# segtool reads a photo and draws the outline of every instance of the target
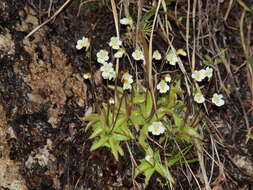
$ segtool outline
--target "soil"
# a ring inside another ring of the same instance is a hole
[[[99,66],[95,59],[95,52],[102,47],[115,32],[112,12],[109,4],[92,3],[81,8],[80,15],[77,16],[80,1],[74,1],[55,19],[36,32],[30,38],[24,39],[27,34],[48,18],[48,11],[49,1],[45,2],[37,0],[21,0],[17,1],[1,0],[0,5],[0,190],[65,190],[108,189],[133,189],[131,174],[131,163],[128,155],[117,162],[106,148],[90,153],[89,149],[93,141],[88,138],[90,133],[83,130],[85,124],[79,119],[93,108],[93,103],[101,101],[106,97],[99,73],[96,76],[95,86],[81,78],[84,73],[97,70]],[[228,104],[220,110],[211,110],[210,118],[218,130],[224,143],[217,150],[221,155],[222,166],[215,168],[216,180],[212,188],[216,190],[222,189],[226,190],[253,189],[253,140],[245,144],[246,130],[242,107],[246,110],[252,109],[250,92],[246,78],[246,68],[242,67],[235,75],[236,79],[235,84],[222,75],[225,85],[231,89],[231,95],[227,100]],[[236,67],[243,63],[241,48],[233,46],[238,43],[239,33],[229,28],[223,28],[222,35],[227,32],[228,40],[228,47],[231,52],[231,58]],[[91,37],[93,51],[89,54],[76,50],[75,43],[83,35]],[[146,189],[165,189],[154,176]],[[52,5],[50,16],[61,7],[63,2],[55,0]],[[180,171],[174,173],[182,183],[188,183],[182,173]],[[248,111],[251,128],[253,123],[252,115]],[[231,11],[242,10],[238,5]],[[137,182],[142,184],[144,180],[140,177]],[[238,101],[238,94],[242,101],[242,105]],[[233,14],[228,21],[233,21]],[[196,176],[199,171],[196,165]],[[178,38],[177,43],[182,44]],[[186,186],[183,189],[191,188]],[[179,185],[177,189],[182,189]]]

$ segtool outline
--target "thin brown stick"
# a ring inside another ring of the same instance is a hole
[[[40,25],[38,26],[34,29],[27,35],[26,35],[25,39],[26,39],[28,38],[41,28],[52,20],[62,12],[62,10],[73,0],[68,0],[55,12],[56,13],[47,20]]]

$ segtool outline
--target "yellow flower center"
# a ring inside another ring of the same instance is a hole
[[[159,130],[158,128],[154,128],[154,132],[156,133],[160,131]]]

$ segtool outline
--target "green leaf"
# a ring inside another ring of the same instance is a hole
[[[154,173],[155,172],[155,168],[150,168],[144,171],[145,179],[145,184],[147,185],[148,184],[150,179]]]
[[[113,154],[114,158],[118,161],[118,146],[119,146],[117,141],[115,140],[114,136],[111,135],[109,139],[109,144]]]
[[[175,86],[171,88],[171,92],[172,91],[177,94],[179,95],[184,93],[184,92],[181,87],[181,80],[177,80],[176,85]]]
[[[106,136],[101,136],[99,140],[93,143],[93,144],[90,149],[90,151],[92,151],[96,150],[96,149],[101,147],[104,146],[107,141],[108,141],[109,137],[108,135],[104,135]]]
[[[89,138],[90,139],[91,139],[102,134],[104,131],[105,133],[105,129],[101,127],[99,127],[95,129],[92,134]]]
[[[140,174],[146,171],[147,169],[152,168],[154,167],[144,159],[140,160],[141,164],[135,169],[135,174],[134,177],[135,175],[134,179],[135,178]]]
[[[108,85],[109,89],[115,90],[116,89],[117,91],[118,92],[122,95],[124,92],[123,88],[121,87],[114,88],[116,87],[113,85]]]
[[[127,119],[126,115],[124,115],[120,114],[120,116],[119,114],[115,124],[114,129],[115,130],[120,127],[124,124],[126,125],[127,123]]]
[[[253,135],[248,135],[246,136],[250,139],[253,139]]]
[[[191,150],[192,146],[191,145],[185,148],[180,152],[175,155],[168,160],[167,165],[170,167],[174,165],[178,162],[181,161],[184,156]]]
[[[107,127],[107,120],[106,113],[102,112],[101,111],[101,115],[99,115],[99,119],[103,126]]]
[[[124,152],[120,145],[120,143],[117,147],[117,150],[121,156],[124,156]]]
[[[179,114],[174,113],[173,116],[174,121],[176,126],[180,128],[180,127],[184,126],[184,121],[181,119]]]
[[[99,128],[104,128],[103,122],[102,124],[101,121],[97,121],[97,122],[92,124],[92,127],[93,131]]]
[[[180,114],[183,110],[185,107],[184,103],[181,101],[177,100],[176,103],[175,107],[173,109],[174,112],[178,114]]]
[[[163,166],[162,164],[158,163],[156,163],[155,168],[156,170],[159,174],[167,179],[172,183],[174,183],[175,182],[171,174],[168,169]]]
[[[182,163],[188,163],[189,164],[194,163],[199,161],[198,158],[194,158],[196,159],[186,160],[186,161],[184,160],[180,163],[184,164]]]
[[[133,125],[137,126],[139,125],[143,125],[145,124],[145,120],[142,115],[139,109],[134,109],[131,111],[130,120],[132,121]]]
[[[142,128],[140,131],[140,135],[139,136],[138,141],[140,144],[140,145],[144,147],[147,146],[147,143],[145,142],[148,134],[148,126],[150,126],[150,123],[146,123]]]
[[[181,128],[181,131],[192,137],[199,139],[201,139],[201,137],[197,131],[197,129],[190,127],[185,127]]]
[[[145,150],[146,155],[154,156],[153,155],[154,153],[152,148],[151,148],[149,144],[148,144],[142,148]]]
[[[113,137],[114,135],[115,140],[120,141],[125,141],[129,140],[129,136],[127,136],[120,134],[114,132]]]
[[[129,138],[127,139],[134,139],[134,137],[132,133],[128,127],[127,125],[122,125],[120,129],[121,131],[119,132],[121,132],[127,137]]]
[[[98,123],[99,123],[97,119],[97,121],[93,120],[95,121],[91,121],[86,125],[85,129],[85,133],[92,125],[92,127]]]
[[[82,118],[81,119],[81,120],[88,121],[95,121],[99,120],[98,117],[99,119],[99,115],[97,114],[89,114],[89,115]]]
[[[113,121],[113,115],[110,109],[108,104],[102,103],[103,109],[102,115],[103,119],[103,120],[106,124],[107,125],[110,127],[112,127]]]
[[[167,106],[166,107],[170,109],[171,108],[175,106],[177,98],[177,96],[175,92],[171,90],[169,95],[169,99],[168,97],[166,104]]]
[[[152,97],[150,92],[148,92],[147,97],[145,104],[145,108],[144,113],[145,118],[148,118],[152,112],[153,104],[153,102]]]
[[[148,12],[144,15],[142,21],[140,22],[146,22],[155,15],[155,14],[157,7],[156,6],[154,7]]]
[[[253,58],[251,58],[248,62],[250,66],[252,71],[253,71]]]
[[[139,94],[141,93],[136,92],[132,100],[133,104],[140,104],[144,102],[145,100],[145,95],[143,94]]]
[[[173,112],[173,111],[163,106],[161,107],[160,107],[156,110],[156,114],[158,118],[158,120],[160,120],[166,115],[172,116]]]
[[[154,154],[155,166],[155,170],[162,176],[166,178],[172,183],[174,183],[174,180],[172,176],[166,167],[162,165],[161,157],[160,156],[159,152],[155,152]]]

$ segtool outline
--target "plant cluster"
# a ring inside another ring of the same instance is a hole
[[[105,49],[101,49],[96,53],[97,61],[101,66],[100,70],[103,79],[111,81],[112,85],[108,85],[108,89],[114,91],[115,96],[110,98],[107,103],[102,103],[100,112],[91,114],[81,119],[88,122],[86,130],[91,129],[92,133],[89,139],[96,139],[91,148],[92,151],[102,147],[106,147],[110,149],[115,159],[119,161],[119,156],[125,156],[125,144],[128,148],[128,143],[136,143],[143,154],[143,159],[136,160],[136,153],[128,149],[130,155],[133,163],[139,163],[135,167],[135,178],[140,174],[145,174],[145,183],[147,184],[154,173],[157,172],[166,179],[171,184],[175,182],[170,170],[171,167],[180,163],[189,163],[197,160],[191,154],[192,149],[202,149],[202,138],[198,131],[201,114],[196,115],[189,117],[185,117],[185,113],[187,108],[184,90],[182,88],[182,79],[181,75],[168,73],[163,74],[159,74],[159,80],[152,80],[156,77],[147,78],[153,82],[156,81],[155,87],[152,90],[149,83],[143,79],[137,78],[137,74],[130,70],[126,71],[121,71],[120,66],[110,62],[110,53]],[[112,36],[108,43],[113,53],[114,60],[119,61],[126,56],[130,64],[134,63],[143,65],[144,73],[147,73],[150,66],[152,71],[152,64],[159,62],[170,65],[170,67],[176,67],[182,57],[187,55],[183,49],[179,49],[169,48],[164,56],[157,50],[153,51],[152,56],[152,63],[148,61],[144,46],[135,47],[130,56],[124,46],[124,41],[118,37]],[[197,102],[196,107],[206,100],[197,84],[206,79],[210,82],[214,71],[210,66],[203,69],[194,71],[191,75],[195,84],[196,88],[193,88],[193,100]],[[91,46],[88,38],[84,37],[77,41],[76,48],[79,50],[83,48],[87,50]],[[225,104],[222,94],[214,93],[210,102],[217,106],[221,106]],[[126,26],[130,30],[134,28],[134,20],[130,17],[119,20],[121,24]],[[82,76],[86,79],[92,80],[92,73],[86,73]]]

